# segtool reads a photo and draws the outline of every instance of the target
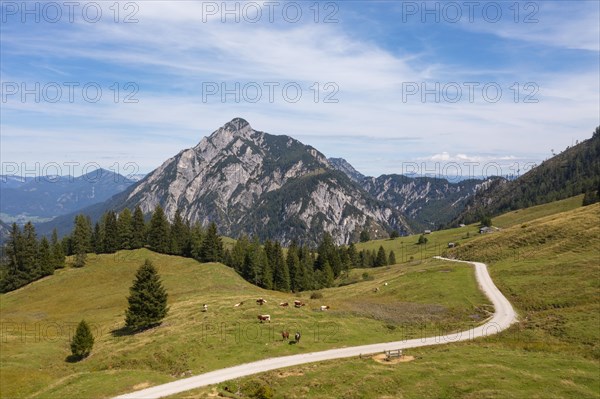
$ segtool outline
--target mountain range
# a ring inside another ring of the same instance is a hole
[[[372,238],[385,238],[394,230],[401,234],[406,234],[449,221],[461,211],[464,201],[485,183],[480,180],[471,180],[455,183],[433,178],[410,178],[399,175],[388,175],[375,178],[363,176],[342,158],[328,159],[318,150],[291,137],[283,135],[274,135],[253,129],[245,119],[235,118],[203,139],[195,146],[180,152],[140,180],[106,201],[78,211],[90,215],[93,220],[109,209],[118,210],[140,206],[145,215],[151,212],[160,204],[170,220],[178,209],[184,219],[205,224],[215,221],[222,234],[234,237],[244,234],[279,240],[286,244],[294,240],[316,243],[324,232],[329,232],[339,244],[357,241],[361,232],[366,229]],[[63,235],[71,228],[74,214],[68,214],[38,226],[40,233],[46,233],[56,226]]]
[[[134,181],[114,172],[103,169],[98,169],[78,177],[68,176],[45,176],[24,178],[13,176],[1,176],[0,186],[1,190],[0,212],[3,216],[3,221],[15,221],[19,222],[48,220],[60,215],[69,214],[97,203],[105,201],[130,186]]]

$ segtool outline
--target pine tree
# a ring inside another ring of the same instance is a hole
[[[170,248],[169,229],[169,224],[167,220],[162,207],[158,205],[155,210],[150,221],[148,236],[148,243],[153,250],[160,253],[168,253]]]
[[[276,240],[273,247],[272,258],[271,262],[273,273],[273,289],[285,292],[290,292],[290,279],[289,270],[286,262],[284,258],[282,249],[280,243]]]
[[[64,268],[65,264],[65,255],[62,244],[58,239],[57,229],[55,228],[52,233],[51,241],[53,264],[54,269]]]
[[[368,230],[365,229],[361,231],[360,236],[360,241],[362,242],[366,242],[370,241],[370,235],[368,231]]]
[[[221,261],[223,252],[223,245],[220,236],[218,235],[217,228],[216,224],[214,222],[209,225],[207,232],[203,239],[200,258],[202,262],[217,262]]]
[[[388,265],[394,265],[396,264],[396,260],[394,251],[392,250],[389,255],[388,261]]]
[[[40,242],[38,249],[37,261],[41,271],[41,276],[46,276],[54,274],[54,261],[51,250],[50,244],[46,237],[43,237]]]
[[[25,276],[26,282],[34,281],[42,276],[42,270],[38,262],[38,243],[35,228],[31,222],[27,222],[23,228],[22,238],[21,269]]]
[[[83,319],[79,324],[74,335],[70,345],[71,349],[72,355],[80,359],[86,357],[90,354],[93,347],[94,342],[94,338],[88,325]]]
[[[71,235],[71,239],[72,253],[76,255],[79,254],[85,254],[91,251],[91,238],[92,232],[91,223],[89,219],[85,215],[81,214],[76,216],[75,221],[75,226],[73,231]]]
[[[360,266],[358,255],[356,248],[356,246],[352,242],[348,247],[347,251],[350,262],[350,267],[356,267]]]
[[[144,217],[143,213],[140,207],[138,205],[134,211],[132,223],[132,234],[131,249],[135,249],[142,248],[146,243],[146,229]]]
[[[236,241],[231,254],[231,263],[227,265],[235,269],[238,273],[242,274],[242,271],[246,257],[246,255],[248,252],[250,243],[247,236],[243,235]]]
[[[99,254],[104,252],[103,234],[102,229],[100,223],[96,222],[93,229],[91,241],[92,241],[92,249],[94,253]]]
[[[22,237],[21,232],[16,223],[13,223],[11,229],[8,239],[5,245],[5,254],[7,261],[6,274],[0,283],[0,292],[6,292],[11,291],[18,288],[27,283],[27,279],[21,267],[22,241]]]
[[[128,308],[126,312],[126,326],[131,329],[137,331],[146,329],[159,324],[166,315],[168,311],[167,302],[167,294],[163,286],[159,276],[155,268],[149,260],[147,260],[138,270],[128,298]]]
[[[104,253],[113,253],[117,251],[119,247],[119,233],[117,223],[116,213],[113,211],[109,211],[105,213],[103,220],[103,228],[104,236],[103,245]]]
[[[124,250],[132,249],[133,245],[133,221],[132,214],[129,208],[124,208],[121,212],[118,217],[117,221],[118,243],[118,249],[126,249]]]
[[[375,261],[375,266],[378,267],[387,265],[387,257],[384,249],[381,245],[378,250],[377,255]]]
[[[294,240],[289,247],[287,252],[286,263],[289,271],[290,279],[290,287],[293,292],[297,292],[303,290],[303,284],[304,274],[300,263],[299,252],[299,248]]]
[[[323,275],[323,280],[322,287],[329,287],[333,286],[334,280],[334,274],[332,269],[328,262],[326,262],[324,266],[322,271]]]
[[[184,223],[179,210],[177,210],[174,217],[173,223],[171,227],[170,233],[171,241],[171,253],[177,255],[182,255],[185,246],[187,241],[188,241],[190,232],[185,223]]]

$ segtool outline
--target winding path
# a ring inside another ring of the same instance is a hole
[[[494,305],[495,311],[492,317],[485,323],[472,329],[443,336],[439,336],[342,348],[266,359],[210,372],[137,391],[119,396],[114,399],[141,399],[160,398],[189,390],[267,371],[297,365],[328,360],[345,358],[378,353],[382,353],[384,350],[412,348],[458,342],[495,334],[507,328],[517,321],[515,312],[509,301],[499,290],[493,282],[484,263],[475,262],[457,261],[474,265],[476,277],[480,287]],[[457,260],[435,257],[442,260],[455,261]]]

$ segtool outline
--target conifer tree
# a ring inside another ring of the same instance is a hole
[[[132,249],[133,233],[133,219],[132,214],[129,208],[124,208],[121,212],[118,217],[117,221],[118,243],[118,249],[126,249],[124,250]]]
[[[21,268],[25,275],[26,282],[34,281],[42,276],[42,270],[38,262],[38,243],[35,228],[31,222],[27,222],[23,228],[22,236],[22,240]]]
[[[86,357],[90,354],[93,347],[94,342],[94,338],[88,325],[83,319],[79,324],[73,337],[70,345],[71,349],[72,355],[80,359]]]
[[[290,287],[292,291],[297,292],[303,290],[303,282],[304,276],[302,272],[302,268],[300,263],[299,252],[299,248],[294,240],[289,247],[287,254],[286,261],[290,276]]]
[[[85,215],[81,214],[76,216],[75,221],[75,226],[73,231],[71,235],[72,254],[85,254],[91,251],[91,236],[92,232],[91,223],[89,219]]]
[[[144,217],[143,213],[140,207],[138,205],[134,211],[132,222],[132,234],[131,249],[135,249],[142,248],[146,243],[146,229]]]
[[[112,253],[116,252],[119,248],[119,233],[117,223],[116,213],[112,210],[105,213],[103,220],[103,232],[104,237],[103,241],[104,253]]]
[[[104,252],[103,234],[102,229],[100,225],[100,223],[96,222],[93,229],[91,241],[92,243],[92,249],[94,253],[99,254]]]
[[[374,266],[378,267],[387,265],[388,261],[385,250],[384,250],[383,246],[380,246],[378,250],[377,255],[375,260],[375,264]]]
[[[273,284],[273,289],[285,292],[289,292],[290,288],[290,279],[289,270],[286,262],[284,258],[282,249],[280,243],[277,241],[274,242],[272,256]]]
[[[173,223],[171,226],[170,234],[171,240],[171,253],[177,255],[182,255],[187,241],[189,238],[189,231],[185,223],[184,223],[179,210],[177,210],[174,217]]]
[[[202,262],[217,262],[221,261],[223,252],[223,245],[220,237],[218,234],[216,225],[213,221],[209,226],[206,233],[203,238],[201,253],[200,257]]]
[[[322,271],[323,278],[322,283],[322,287],[329,287],[333,286],[334,280],[334,274],[332,269],[328,262],[325,262],[325,264]]]
[[[46,237],[42,237],[38,247],[37,261],[39,265],[41,273],[41,276],[46,276],[54,274],[54,261],[51,250],[50,244]]]
[[[159,204],[154,211],[150,223],[148,234],[148,243],[153,250],[160,253],[168,253],[170,248],[169,230],[169,224],[167,220],[162,207]]]
[[[126,312],[126,326],[131,329],[137,331],[146,329],[159,324],[166,315],[168,311],[167,302],[167,293],[163,286],[159,276],[155,268],[149,260],[146,260],[136,273],[135,279],[130,289],[130,295],[128,298],[128,308]]]
[[[27,277],[22,269],[21,263],[22,243],[22,237],[21,232],[16,223],[13,223],[11,229],[8,239],[5,245],[5,255],[7,259],[7,268],[6,274],[1,281],[0,290],[2,292],[7,292],[18,288],[27,283]]]
[[[396,260],[394,251],[392,250],[391,249],[388,260],[388,265],[392,265],[396,264]]]
[[[64,268],[65,264],[65,255],[62,244],[58,239],[58,233],[56,228],[52,231],[51,242],[51,248],[52,252],[53,264],[54,269]]]

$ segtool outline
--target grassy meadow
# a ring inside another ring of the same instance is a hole
[[[320,291],[322,299],[310,299],[311,292],[295,294],[262,290],[244,281],[232,269],[217,263],[201,264],[191,259],[157,254],[143,248],[135,251],[121,251],[112,255],[88,255],[88,265],[79,269],[68,267],[18,290],[0,296],[1,331],[0,352],[0,396],[4,398],[88,398],[105,397],[228,366],[269,357],[435,334],[461,329],[480,323],[489,309],[488,302],[479,291],[471,268],[467,265],[431,260],[366,270],[354,269],[343,286]],[[161,326],[135,335],[122,335],[127,296],[136,271],[147,257],[158,269],[169,295],[170,312]],[[78,363],[68,363],[70,337],[81,318],[90,323],[96,340],[91,356]],[[302,332],[303,340],[297,346],[282,342],[279,332],[283,329]],[[301,308],[282,308],[277,305],[284,301],[291,302],[300,297],[307,305]],[[260,324],[256,318],[259,313],[271,315],[272,322]],[[269,301],[262,308],[255,303],[259,296]],[[326,312],[317,311],[324,303],[332,308]],[[208,303],[208,312],[201,312],[203,303]],[[232,305],[245,301],[238,309]]]
[[[274,371],[176,395],[173,398],[203,398],[216,393],[228,398],[246,398],[244,386],[253,380],[270,385],[276,398],[507,398],[600,398],[600,204],[580,208],[580,198],[576,198],[510,213],[494,219],[495,223],[505,227],[500,231],[460,241],[455,238],[474,226],[434,233],[429,236],[461,242],[458,248],[444,250],[446,256],[487,262],[493,279],[513,304],[519,314],[520,322],[500,334],[472,341],[437,347],[417,348],[405,352],[415,357],[415,361],[393,365],[379,363],[372,359],[347,359],[307,365]],[[382,243],[392,247],[402,240],[409,243],[417,240],[414,236],[363,244],[375,247]]]

